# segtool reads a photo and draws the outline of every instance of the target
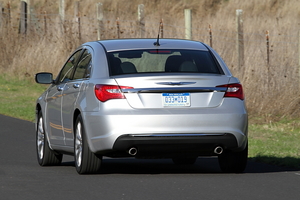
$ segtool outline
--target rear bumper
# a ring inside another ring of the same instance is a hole
[[[98,112],[83,112],[82,115],[84,120],[88,143],[92,152],[99,153],[104,155],[108,152],[122,150],[120,151],[128,150],[124,147],[128,147],[139,144],[139,148],[153,151],[149,148],[155,145],[155,150],[161,148],[163,152],[169,149],[173,150],[181,146],[183,150],[188,146],[196,146],[195,149],[201,149],[205,146],[212,148],[217,144],[222,144],[226,148],[231,148],[236,151],[243,150],[247,143],[247,137],[248,117],[244,106],[244,102],[237,99],[229,100],[225,98],[222,106],[214,108],[188,109],[136,109],[128,108],[120,109],[120,107],[126,107],[127,102],[121,101],[111,101],[105,102],[111,104],[108,108],[115,107],[115,109],[107,109],[104,107]],[[228,145],[232,142],[223,142],[228,140],[231,141],[228,137],[233,138],[232,140],[236,142],[236,146]],[[191,135],[198,135],[196,138]],[[168,145],[168,149],[163,147]],[[226,136],[227,133],[232,136]],[[165,137],[161,136],[165,133]],[[210,144],[206,145],[207,141]]]
[[[216,155],[213,150],[220,145],[224,149],[228,149],[236,151],[238,150],[238,144],[235,136],[231,134],[226,133],[224,134],[171,134],[173,135],[166,134],[144,135],[137,135],[133,134],[123,135],[118,138],[115,142],[113,146],[113,150],[116,154],[116,152],[127,155],[130,148],[137,148],[137,153],[134,157],[170,157],[183,155],[204,156],[211,156]]]

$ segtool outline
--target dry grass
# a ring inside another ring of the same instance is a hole
[[[164,38],[184,38],[184,19],[183,8],[193,8],[193,39],[209,43],[208,25],[211,24],[213,32],[213,47],[223,57],[235,76],[239,77],[245,88],[248,109],[251,115],[262,115],[267,122],[288,116],[300,117],[299,78],[298,44],[299,14],[298,9],[300,2],[296,0],[285,1],[281,0],[251,0],[247,1],[233,0],[170,0],[166,1],[160,0],[102,0],[104,11],[105,31],[103,35],[105,39],[117,37],[115,20],[120,16],[121,38],[140,37],[136,21],[137,17],[137,6],[142,3],[145,5],[146,19],[146,37],[156,37],[160,19],[164,18]],[[62,34],[57,14],[58,10],[58,1],[42,0],[31,0],[37,17],[41,20],[33,23],[26,37],[18,34],[18,22],[19,2],[13,2],[11,9],[13,18],[11,24],[3,24],[0,30],[1,35],[0,42],[1,50],[0,70],[4,73],[10,75],[15,75],[22,79],[27,76],[32,78],[35,73],[41,71],[49,71],[56,74],[71,51],[75,49],[80,43],[97,39],[96,26],[96,1],[92,0],[81,1],[81,14],[82,36],[79,40],[77,25],[73,20],[73,1],[65,0],[67,7],[65,29]],[[237,68],[236,37],[236,20],[235,9],[243,9],[245,50],[245,71]],[[270,64],[267,65],[265,34],[266,29],[270,31],[271,49]],[[47,32],[44,31],[43,14],[45,10],[47,14]],[[2,0],[4,6],[8,1]]]

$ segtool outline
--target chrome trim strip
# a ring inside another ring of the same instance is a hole
[[[225,87],[181,87],[183,88],[179,87],[172,88],[174,87],[169,87],[167,88],[142,88],[126,89],[122,89],[122,92],[125,93],[181,93],[185,92],[189,93],[202,92],[224,92],[228,89]]]
[[[155,84],[166,85],[187,85],[194,84],[197,82],[158,82]]]
[[[222,134],[130,134],[130,136],[135,137],[193,137],[210,136],[223,136],[227,134],[224,133]]]

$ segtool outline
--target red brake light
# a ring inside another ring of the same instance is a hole
[[[217,86],[218,87],[227,87],[227,89],[224,95],[224,97],[229,97],[238,98],[242,100],[244,100],[244,95],[242,85],[238,83],[234,83],[236,84],[229,84]]]
[[[125,99],[125,97],[123,93],[122,94],[122,89],[132,89],[133,87],[122,86],[112,85],[105,85],[97,84],[96,86],[95,84],[95,89],[94,89],[97,99],[101,101],[102,102],[104,102],[111,99]]]
[[[163,54],[168,54],[173,53],[171,51],[167,50],[150,50],[149,53]]]

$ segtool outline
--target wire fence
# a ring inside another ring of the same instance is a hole
[[[0,1],[0,36],[9,35],[16,32],[20,37],[31,38],[37,37],[44,38],[57,38],[62,37],[67,38],[69,42],[78,44],[93,40],[113,39],[120,38],[156,38],[159,33],[161,38],[171,38],[190,39],[200,41],[208,44],[214,48],[223,58],[235,76],[239,77],[250,97],[248,101],[257,107],[256,110],[263,110],[263,106],[268,106],[270,102],[262,104],[259,103],[266,94],[276,98],[283,93],[294,93],[292,99],[299,99],[296,92],[291,92],[285,88],[291,88],[292,91],[299,90],[300,85],[299,73],[300,53],[299,32],[297,28],[289,28],[289,30],[267,29],[254,31],[243,24],[243,16],[240,10],[233,14],[236,18],[235,25],[226,27],[211,23],[204,24],[189,16],[172,21],[159,18],[151,18],[144,15],[147,8],[142,5],[137,5],[137,17],[133,18],[125,18],[121,16],[109,15],[105,12],[101,3],[95,4],[95,9],[93,15],[80,12],[80,2],[74,2],[74,15],[65,14],[64,0],[57,0],[60,2],[59,13],[37,12],[23,1],[21,1],[21,10],[13,10],[8,3],[5,7]],[[190,13],[183,9],[184,13]],[[295,100],[293,105],[299,101]],[[256,90],[252,88],[260,88]]]
[[[156,20],[146,19],[143,5],[138,5],[137,9],[138,15],[137,19],[125,19],[121,17],[107,18],[104,13],[101,2],[96,4],[97,10],[95,13],[96,18],[86,16],[85,14],[79,12],[80,8],[79,2],[74,2],[74,15],[66,15],[64,11],[64,0],[59,0],[60,4],[59,13],[46,13],[48,12],[35,13],[33,9],[29,7],[25,1],[21,1],[21,11],[16,13],[12,16],[12,10],[9,3],[4,7],[0,3],[0,28],[3,30],[9,28],[21,34],[29,36],[33,35],[50,36],[56,34],[71,34],[73,38],[83,41],[120,38],[155,38],[159,32],[161,37],[168,38],[181,38],[197,40],[204,42],[216,49],[230,66],[234,70],[238,71],[240,76],[244,76],[246,70],[245,66],[250,66],[254,56],[257,64],[264,66],[269,70],[269,66],[280,65],[285,65],[292,66],[298,70],[298,66],[300,62],[299,49],[299,37],[298,30],[290,30],[288,34],[263,30],[256,32],[245,32],[243,26],[239,20],[243,21],[242,16],[237,14],[237,29],[219,29],[210,24],[204,26],[196,21],[187,22],[188,15],[182,22],[174,24],[164,23],[163,19]]]

